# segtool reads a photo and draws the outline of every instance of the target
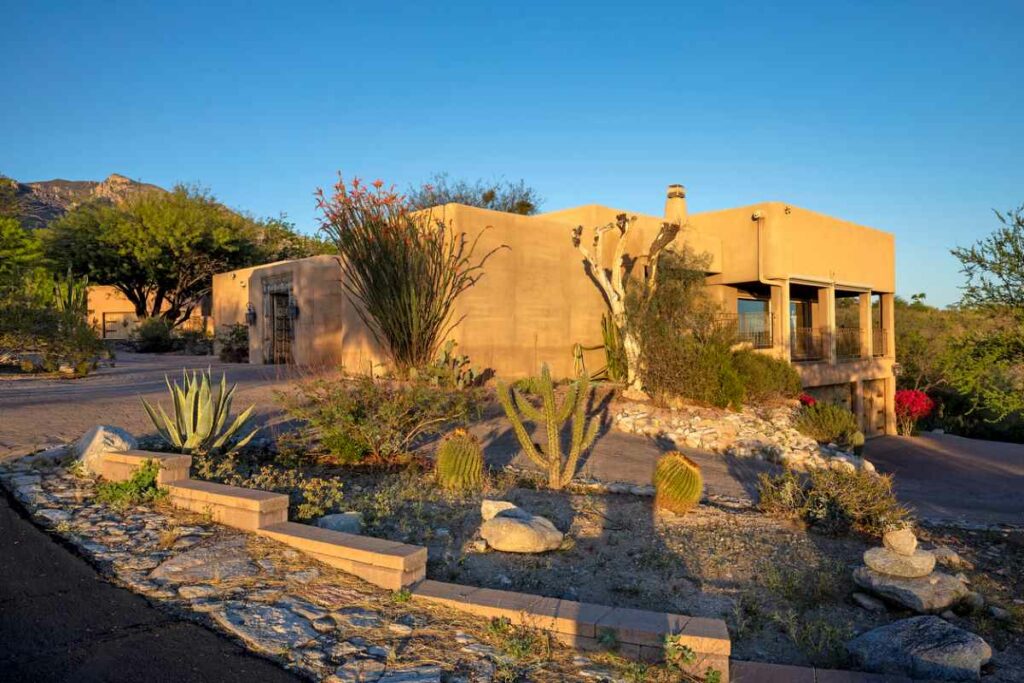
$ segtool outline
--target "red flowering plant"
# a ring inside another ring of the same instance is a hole
[[[895,409],[898,431],[902,436],[913,436],[918,421],[930,415],[935,407],[934,401],[924,392],[919,390],[900,390],[895,393]]]
[[[806,393],[801,393],[798,398],[799,401],[802,406],[809,407],[814,406],[817,402],[815,398]]]
[[[482,277],[484,263],[500,246],[475,261],[473,255],[482,231],[472,240],[449,224],[434,218],[427,212],[411,210],[406,198],[379,180],[367,185],[357,178],[347,184],[340,174],[330,197],[319,187],[315,193],[322,231],[337,246],[345,291],[376,340],[390,356],[400,376],[408,376],[411,370],[430,364],[450,330],[462,320],[451,320],[452,307],[457,297]]]

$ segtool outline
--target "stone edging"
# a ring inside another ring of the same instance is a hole
[[[498,590],[471,587],[425,580],[427,550],[423,547],[312,527],[287,521],[287,499],[285,495],[188,479],[188,467],[182,467],[184,456],[136,450],[125,452],[106,452],[101,457],[101,475],[115,481],[129,480],[135,468],[150,460],[167,461],[173,468],[160,471],[172,505],[211,516],[214,521],[274,539],[375,585],[393,590],[409,588],[413,598],[442,604],[477,616],[505,618],[514,623],[548,631],[558,640],[573,647],[595,650],[614,645],[623,656],[651,661],[662,660],[665,637],[671,636],[696,654],[693,670],[701,673],[710,666],[722,673],[720,680],[727,683],[731,642],[724,620],[699,618],[682,615],[603,606]]]

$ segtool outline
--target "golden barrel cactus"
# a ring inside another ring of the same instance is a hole
[[[676,450],[665,455],[658,461],[654,475],[655,499],[655,506],[677,514],[684,514],[699,503],[703,489],[703,478],[699,466],[685,455]]]
[[[436,471],[439,483],[446,489],[458,491],[469,491],[481,488],[483,481],[483,449],[478,439],[463,429],[454,429],[443,441],[438,450],[436,462]]]

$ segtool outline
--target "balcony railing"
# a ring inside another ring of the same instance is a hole
[[[872,327],[872,355],[876,357],[886,356],[888,353],[888,336],[886,328]]]
[[[841,327],[837,327],[835,331],[836,349],[836,355],[838,360],[852,360],[862,357],[862,338],[860,328]]]
[[[745,313],[734,316],[728,316],[722,319],[723,324],[735,326],[736,338],[739,343],[748,343],[754,348],[763,349],[773,347],[772,322],[772,315],[765,313]]]
[[[828,337],[827,331],[819,328],[797,327],[791,329],[791,359],[795,362],[803,362],[820,361],[826,358],[827,341]]]

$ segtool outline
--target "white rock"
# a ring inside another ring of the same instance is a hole
[[[886,532],[883,536],[883,543],[884,547],[899,555],[908,556],[913,556],[917,548],[918,543],[917,539],[912,530],[907,527],[904,527],[899,529]]]
[[[72,452],[75,458],[82,463],[83,469],[93,474],[100,474],[99,461],[103,454],[107,452],[121,452],[135,449],[139,446],[133,436],[123,429],[107,425],[98,425],[85,433],[72,447]]]
[[[490,547],[501,552],[536,553],[554,550],[560,547],[565,536],[546,518],[532,515],[518,508],[513,510],[506,510],[484,522],[480,529],[480,534]]]
[[[481,515],[484,521],[488,521],[503,512],[516,510],[524,512],[514,504],[506,501],[501,501],[484,499],[481,504]]]

